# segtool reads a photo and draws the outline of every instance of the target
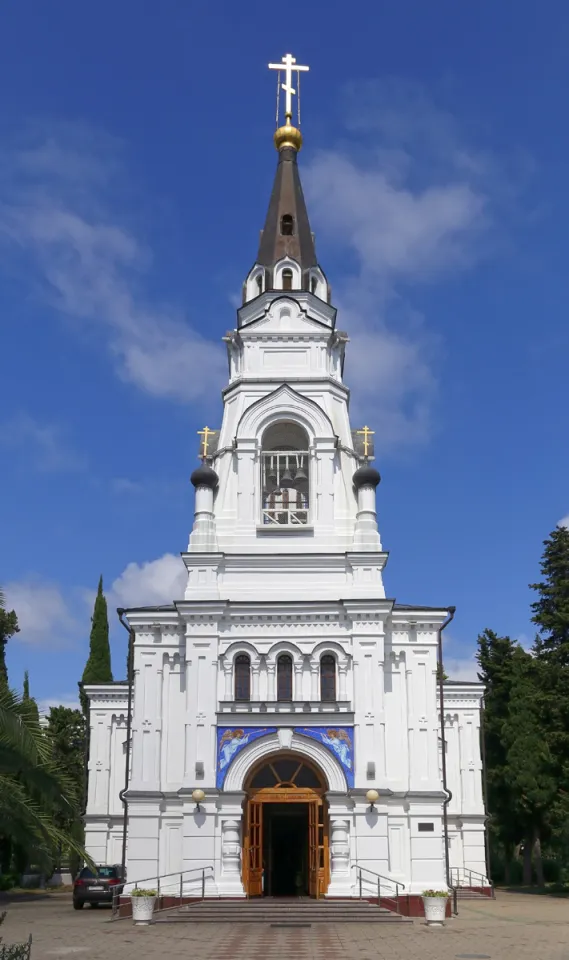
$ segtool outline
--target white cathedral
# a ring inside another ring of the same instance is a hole
[[[90,703],[90,743],[86,846],[96,863],[126,862],[128,880],[191,892],[200,881],[212,897],[278,896],[349,897],[382,889],[417,898],[425,888],[443,889],[466,871],[486,878],[485,826],[480,745],[481,684],[438,680],[439,645],[452,612],[443,607],[402,604],[386,596],[382,574],[388,558],[378,531],[372,430],[352,427],[343,373],[347,334],[339,329],[328,282],[317,257],[296,161],[303,139],[292,123],[292,57],[284,58],[285,124],[275,132],[278,166],[256,260],[246,279],[236,327],[224,337],[230,366],[220,430],[201,430],[201,466],[194,470],[195,518],[183,561],[187,569],[186,594],[168,605],[132,608],[124,612],[134,649],[131,681],[85,687]]]

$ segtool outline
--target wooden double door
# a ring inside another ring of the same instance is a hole
[[[318,898],[326,892],[329,881],[329,855],[327,810],[325,798],[308,794],[285,797],[276,791],[272,795],[252,798],[247,801],[243,851],[243,882],[247,896],[309,896]]]
[[[297,896],[308,895],[317,899],[327,892],[329,881],[329,837],[327,803],[324,795],[326,787],[320,772],[308,762],[288,753],[284,752],[260,763],[252,773],[246,786],[247,796],[244,820],[242,870],[242,879],[247,896]]]

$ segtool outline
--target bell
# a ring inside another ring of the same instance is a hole
[[[292,487],[294,482],[290,470],[287,466],[281,477],[280,482],[280,486],[283,488],[287,488]]]
[[[299,484],[302,482],[307,480],[307,476],[301,465],[296,471],[294,481],[295,485]]]
[[[275,486],[277,481],[277,476],[275,468],[271,468],[269,472],[267,474],[267,480],[271,482]]]

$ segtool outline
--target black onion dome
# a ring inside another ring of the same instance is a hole
[[[217,487],[219,480],[217,473],[210,467],[207,464],[203,463],[200,467],[196,468],[191,475],[190,479],[194,487],[203,486],[207,486],[214,490]]]
[[[376,469],[369,465],[365,465],[356,470],[353,476],[353,483],[356,488],[366,485],[371,485],[375,487],[380,483],[381,478],[379,473]]]

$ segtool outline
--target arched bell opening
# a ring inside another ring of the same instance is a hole
[[[243,842],[243,885],[248,896],[309,896],[318,898],[326,892],[329,882],[329,835],[327,802],[325,796],[327,785],[322,772],[311,762],[297,754],[283,752],[263,759],[251,770],[245,785],[246,794],[245,823]]]
[[[262,442],[262,521],[264,525],[292,526],[308,524],[309,516],[309,441],[305,430],[298,424],[286,421],[281,421],[266,429]]]

